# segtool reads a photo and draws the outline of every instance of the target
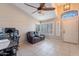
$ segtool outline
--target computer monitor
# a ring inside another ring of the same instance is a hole
[[[15,31],[15,28],[5,28],[5,33],[11,33]]]

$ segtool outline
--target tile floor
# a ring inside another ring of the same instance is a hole
[[[46,39],[44,40],[39,42],[35,44],[31,44],[27,43],[21,45],[18,51],[17,55],[20,56],[79,56],[79,45],[72,44],[64,42],[60,40],[52,39]]]

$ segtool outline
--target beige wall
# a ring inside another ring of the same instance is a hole
[[[32,31],[30,30],[34,31],[35,29],[35,24],[38,24],[39,22],[28,15],[19,9],[14,6],[13,6],[9,4],[0,4],[0,27],[14,27],[18,29],[20,33],[21,37],[20,38],[20,42],[23,41],[24,41],[25,37],[25,33],[28,31]]]
[[[66,12],[66,11],[64,11],[64,5],[58,5],[58,6],[57,5],[55,10],[57,15],[59,18],[62,13]],[[79,10],[79,3],[70,3],[70,10]],[[68,10],[67,10],[68,11]]]

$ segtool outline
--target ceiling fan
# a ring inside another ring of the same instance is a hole
[[[40,3],[40,6],[38,7],[33,6],[26,3],[24,3],[24,4],[33,8],[38,9],[32,13],[38,12],[41,13],[43,12],[41,11],[51,11],[56,9],[52,7],[46,7],[45,3]]]

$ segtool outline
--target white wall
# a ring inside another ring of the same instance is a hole
[[[25,37],[25,33],[28,31],[34,31],[35,29],[35,24],[38,24],[39,22],[28,15],[16,7],[11,5],[12,4],[0,4],[0,27],[14,27],[18,29],[20,33],[21,37],[20,38],[20,42],[23,41],[24,41]],[[29,12],[30,12],[30,11],[29,10]]]

